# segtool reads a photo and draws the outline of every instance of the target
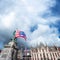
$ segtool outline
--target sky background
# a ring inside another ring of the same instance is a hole
[[[42,0],[44,1],[40,0],[0,0],[0,49],[2,49],[4,45],[4,44],[8,43],[13,36],[14,29],[15,31],[17,27],[18,29],[24,31],[27,37],[26,43],[25,40],[21,39],[17,41],[19,42],[18,45],[20,45],[21,40],[23,44],[23,41],[25,45],[26,44],[29,46],[35,46],[40,44],[41,41],[43,44],[46,44],[50,46],[55,45],[60,46],[60,0]]]

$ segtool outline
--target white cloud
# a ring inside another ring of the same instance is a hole
[[[59,46],[58,41],[57,43],[58,39],[60,41],[58,38],[57,34],[54,33],[48,34],[48,30],[46,35],[45,33],[41,35],[36,38],[32,39],[34,40],[28,41],[31,43],[29,43],[31,46],[38,45],[42,42],[45,46],[46,44],[52,46],[52,45],[56,45]],[[35,33],[34,37],[36,35]],[[44,34],[45,34],[45,35],[44,36]]]
[[[40,24],[38,25],[38,29],[34,31],[31,35],[32,36],[31,39],[35,39],[41,36],[48,34],[50,31],[50,29],[48,25],[44,25]]]
[[[15,17],[15,13],[13,12],[11,12],[6,15],[2,16],[1,21],[1,22],[3,26],[3,27],[8,28],[10,28],[11,27]]]
[[[52,16],[48,17],[47,16],[47,21],[50,23],[54,23],[55,24],[57,20],[60,20],[60,17]]]
[[[4,25],[4,27],[8,28],[9,27],[13,30],[15,30],[17,28],[24,31],[26,33],[28,40],[27,38],[28,45],[30,43],[32,45],[42,42],[45,43],[43,42],[47,42],[47,44],[50,44],[52,42],[53,45],[54,41],[58,40],[57,39],[57,32],[56,34],[57,30],[58,29],[52,28],[50,28],[49,25],[51,22],[55,22],[58,18],[56,17],[52,17],[54,16],[47,17],[47,19],[42,18],[41,15],[42,14],[44,14],[44,13],[49,11],[50,13],[50,7],[54,6],[56,2],[55,0],[43,0],[45,1],[39,0],[17,0],[16,2],[14,1],[16,4],[17,5],[13,7],[16,7],[14,8],[12,13],[11,10],[9,13],[4,16],[3,15],[1,19],[2,21],[2,25]],[[38,25],[38,27],[32,34],[30,31],[30,27],[35,25]],[[55,33],[51,33],[54,31],[55,31]],[[39,15],[40,13],[40,16],[37,15]],[[13,24],[13,29],[12,27]]]

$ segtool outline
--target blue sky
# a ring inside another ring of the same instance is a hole
[[[45,1],[39,0],[9,0],[11,1],[7,0],[0,0],[0,39],[1,43],[0,45],[3,46],[3,44],[4,44],[10,41],[11,36],[12,38],[13,32],[17,27],[20,31],[21,30],[24,31],[27,37],[27,39],[26,43],[23,44],[26,44],[27,42],[27,45],[31,46],[35,46],[40,44],[41,41],[43,44],[51,45],[55,45],[60,46],[60,42],[59,44],[60,40],[60,16],[59,18],[60,14],[60,0],[43,0]]]

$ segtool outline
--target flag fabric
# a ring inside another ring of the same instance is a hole
[[[20,37],[25,39],[26,41],[26,36],[24,32],[22,31],[16,30],[15,37],[16,38]]]

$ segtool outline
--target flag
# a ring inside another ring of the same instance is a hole
[[[16,38],[20,37],[25,39],[26,41],[26,36],[24,32],[22,31],[16,30],[15,37]]]

